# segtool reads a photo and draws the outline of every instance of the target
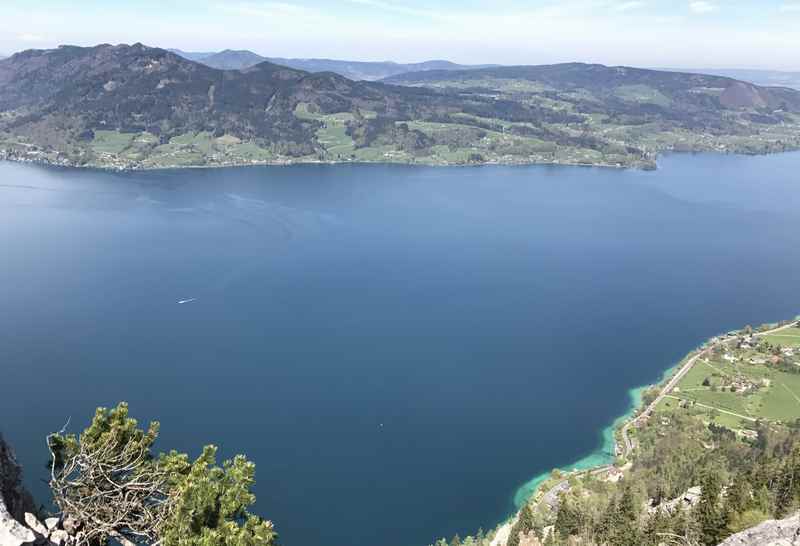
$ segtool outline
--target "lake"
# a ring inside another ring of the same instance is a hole
[[[493,527],[512,512],[515,491],[532,477],[598,452],[602,430],[630,408],[629,390],[652,381],[708,336],[737,327],[793,317],[800,311],[800,153],[761,157],[678,155],[664,157],[657,172],[547,166],[448,168],[364,165],[269,167],[118,174],[0,163],[0,429],[16,448],[32,490],[44,501],[45,436],[70,420],[73,432],[87,424],[95,407],[127,400],[138,419],[162,421],[161,446],[197,454],[203,444],[216,443],[225,457],[244,452],[257,464],[257,512],[273,520],[286,545],[425,546],[436,538]]]

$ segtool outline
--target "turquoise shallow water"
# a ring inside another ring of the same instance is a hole
[[[605,461],[610,452],[610,425],[632,408],[631,389],[653,382],[692,348],[720,331],[796,315],[800,304],[794,292],[800,269],[800,154],[767,157],[673,156],[664,159],[658,172],[542,167],[419,168],[395,166],[306,166],[139,173],[102,173],[0,163],[0,364],[3,374],[0,426],[26,465],[28,483],[43,498],[44,437],[71,417],[74,426],[89,419],[94,407],[127,399],[136,417],[162,421],[161,446],[197,454],[204,443],[218,443],[224,457],[243,452],[257,463],[257,510],[273,520],[287,545],[423,546],[437,537],[492,527],[512,513],[520,487],[554,468]]]
[[[585,457],[580,458],[577,462],[558,467],[560,471],[567,473],[577,471],[588,470],[594,468],[611,464],[615,461],[615,431],[626,421],[632,417],[641,406],[643,393],[652,385],[646,385],[629,390],[630,407],[627,412],[619,417],[609,426],[603,429],[600,435],[601,441],[598,448]],[[518,488],[514,495],[514,507],[519,510],[524,504],[551,475],[552,471],[538,475]],[[674,372],[675,366],[666,370],[659,381],[654,381],[653,386],[665,380]]]

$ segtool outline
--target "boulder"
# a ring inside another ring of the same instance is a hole
[[[31,529],[37,534],[43,537],[47,537],[49,534],[49,530],[40,522],[36,516],[28,512],[26,512],[24,517],[25,523],[29,529]]]
[[[37,538],[33,531],[25,527],[13,518],[7,509],[2,496],[0,496],[0,546],[20,546],[33,543]]]
[[[72,543],[71,537],[66,531],[62,530],[54,530],[49,538],[50,543],[56,546],[65,546]]]
[[[757,526],[732,536],[720,544],[720,546],[800,546],[800,514],[793,517],[779,521],[773,520],[767,521]]]

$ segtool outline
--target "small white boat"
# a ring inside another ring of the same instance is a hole
[[[176,303],[180,304],[182,304],[181,305],[190,303],[196,301],[196,298],[191,298],[189,299],[181,300]]]

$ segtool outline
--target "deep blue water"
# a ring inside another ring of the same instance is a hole
[[[649,382],[709,335],[732,328],[790,317],[800,313],[800,153],[767,157],[673,156],[664,159],[658,172],[542,167],[427,168],[394,166],[316,166],[115,174],[0,163],[0,428],[16,447],[30,483],[41,496],[46,434],[72,417],[73,431],[88,421],[94,407],[128,400],[136,417],[162,420],[162,446],[197,454],[203,443],[217,443],[226,457],[242,451],[257,463],[257,510],[273,520],[287,545],[423,546],[436,537],[494,526],[511,511],[514,491],[531,477],[589,454],[600,446],[600,431],[628,408],[628,389]]]

